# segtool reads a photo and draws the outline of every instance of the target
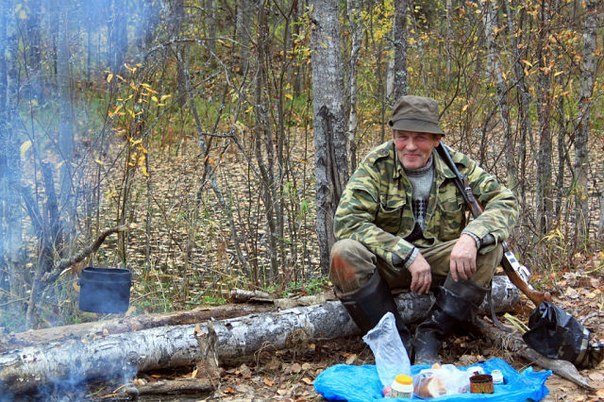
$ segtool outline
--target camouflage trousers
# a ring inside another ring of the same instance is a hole
[[[376,269],[392,290],[405,290],[410,288],[411,280],[411,273],[405,267],[396,267],[379,258],[358,241],[345,239],[335,243],[331,250],[330,279],[334,287],[336,296],[340,297],[348,295],[363,286],[369,279]],[[435,246],[418,249],[431,267],[432,275],[432,290],[443,284],[449,272],[449,256],[457,239],[441,243]],[[500,244],[491,251],[485,254],[477,253],[477,269],[470,281],[483,288],[489,288],[496,268],[500,263],[503,252]]]

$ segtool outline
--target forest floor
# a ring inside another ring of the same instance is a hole
[[[272,350],[261,351],[238,366],[223,367],[218,389],[210,395],[140,397],[142,401],[325,401],[314,389],[314,380],[322,371],[335,364],[343,363],[357,365],[375,363],[371,349],[357,336],[304,345],[298,349]],[[574,273],[564,275],[558,284],[566,290],[562,293],[554,296],[554,302],[566,310],[594,332],[597,338],[602,339],[604,332],[603,308],[604,302],[604,276],[601,268],[584,276]],[[494,357],[502,358],[520,372],[533,364],[494,346],[487,340],[465,337],[457,337],[446,343],[443,349],[442,362],[465,366]],[[543,401],[604,401],[604,362],[594,369],[580,371],[598,391],[589,392],[567,380],[552,374],[545,383],[550,393]],[[191,371],[148,373],[140,376],[141,380],[152,382],[172,378],[191,376]],[[530,312],[530,302],[523,297],[514,315],[525,322]],[[543,369],[533,365],[535,372]]]

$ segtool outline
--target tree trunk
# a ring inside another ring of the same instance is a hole
[[[363,32],[362,27],[361,8],[358,0],[347,0],[347,9],[351,40],[351,44],[348,81],[349,89],[349,106],[348,129],[347,133],[348,141],[348,152],[350,171],[356,170],[356,134],[358,127],[357,105],[358,91],[357,78],[358,80],[358,65],[362,43],[362,36]]]
[[[510,1],[504,0],[507,18],[510,41],[510,45],[512,58],[511,63],[513,67],[515,78],[518,103],[518,117],[520,121],[520,139],[517,158],[519,159],[519,188],[516,192],[520,199],[520,203],[524,206],[526,199],[525,195],[526,185],[525,181],[526,175],[526,153],[527,139],[532,138],[532,125],[529,112],[531,99],[527,85],[522,62],[526,57],[521,54],[520,49],[520,41],[525,11],[516,12],[515,8],[510,7]],[[515,28],[515,20],[519,20],[519,25],[518,29]],[[524,45],[524,53],[528,47]]]
[[[597,0],[585,0],[585,17],[583,39],[583,58],[580,81],[581,81],[580,96],[578,107],[578,121],[575,138],[575,159],[574,163],[575,191],[575,215],[576,229],[575,233],[577,244],[587,244],[589,237],[588,171],[589,159],[589,153],[588,149],[590,116],[592,105],[592,97],[597,64],[595,55],[597,36],[596,28],[598,16],[596,10]]]
[[[547,41],[549,34],[548,27],[550,16],[550,4],[542,0],[539,19],[540,27],[538,40],[537,63],[538,70],[537,87],[537,106],[539,126],[539,148],[537,154],[537,187],[536,191],[537,215],[537,229],[539,234],[546,234],[552,226],[552,151],[551,118],[552,103],[551,90],[551,78],[548,71],[549,66],[545,64],[550,60],[550,48]]]
[[[22,172],[19,147],[22,141],[16,128],[17,104],[19,97],[18,60],[18,51],[16,17],[14,13],[15,6],[12,1],[0,8],[0,289],[5,290],[0,297],[0,301],[7,297],[17,299],[26,297],[27,287],[22,285],[27,273],[22,260],[23,246],[23,213],[20,207],[21,199],[18,189],[20,185]],[[7,303],[6,307],[7,311],[14,311],[16,317],[23,317],[23,303]]]
[[[109,49],[108,52],[108,65],[112,72],[119,74],[123,69],[126,51],[128,47],[127,24],[128,14],[124,7],[126,2],[118,0],[111,0],[111,5],[110,20],[108,26],[109,33],[108,44]]]
[[[270,97],[267,93],[269,85],[269,75],[270,51],[267,6],[263,0],[258,6],[258,36],[257,43],[258,55],[255,88],[255,103],[254,108],[256,120],[255,129],[255,152],[256,160],[260,174],[260,180],[266,225],[265,241],[270,263],[270,269],[263,277],[270,283],[276,279],[279,272],[279,255],[277,241],[283,239],[279,235],[280,227],[276,212],[281,209],[281,201],[276,191],[280,186],[280,178],[275,178],[275,149],[269,113],[272,108]],[[266,155],[262,154],[264,149]],[[262,284],[266,285],[263,279]]]
[[[34,0],[29,3],[30,10],[27,21],[27,38],[23,38],[27,44],[26,49],[27,77],[28,83],[26,89],[26,95],[29,100],[36,100],[37,104],[42,104],[42,81],[41,38],[41,11],[42,7],[41,0]]]
[[[176,50],[177,56],[177,80],[178,96],[177,101],[181,109],[185,106],[187,101],[186,90],[186,79],[184,69],[184,63],[180,61],[186,57],[186,48],[178,42],[173,45],[178,49]],[[185,16],[184,7],[184,0],[175,0],[172,4],[172,30],[174,39],[181,39],[181,34]]]
[[[248,69],[250,54],[251,35],[252,25],[250,21],[252,14],[251,10],[252,2],[251,0],[240,0],[237,7],[236,22],[236,30],[239,52],[239,64],[241,73],[245,75]]]
[[[223,363],[236,362],[257,352],[296,347],[304,343],[358,334],[359,330],[339,301],[330,301],[323,304],[306,307],[299,307],[272,313],[258,314],[201,324],[172,325],[126,333],[106,335],[100,334],[96,337],[72,339],[19,348],[0,355],[0,390],[4,395],[9,392],[21,394],[51,383],[56,386],[65,381],[70,381],[74,384],[89,379],[98,378],[102,379],[122,377],[127,382],[139,371],[194,365],[202,356],[197,337],[202,334],[215,344],[216,357]],[[399,311],[406,323],[418,321],[426,317],[434,301],[433,294],[420,296],[405,292],[396,299]],[[506,277],[496,277],[493,284],[493,305],[498,312],[509,311],[519,299],[519,293]],[[486,299],[481,307],[482,314],[486,314],[490,309]]]
[[[488,72],[494,77],[496,84],[497,99],[503,131],[504,139],[504,151],[507,175],[507,187],[516,193],[518,192],[518,174],[515,161],[515,142],[512,135],[510,119],[510,110],[508,102],[508,89],[503,75],[501,62],[499,58],[499,51],[495,39],[494,31],[497,30],[497,11],[493,3],[489,0],[483,6],[484,12],[484,16],[483,20],[488,52]]]
[[[70,2],[61,4],[60,19],[60,27],[58,31],[57,50],[57,93],[59,108],[59,128],[58,149],[61,162],[60,175],[60,207],[63,217],[62,221],[63,227],[61,231],[65,237],[63,241],[71,238],[75,229],[75,210],[74,191],[72,185],[74,180],[72,167],[73,163],[74,143],[73,126],[73,116],[71,98],[71,82],[70,70],[71,56],[69,46],[69,22],[74,14],[70,9]],[[62,247],[57,250],[63,252]],[[61,247],[60,241],[56,243]]]
[[[393,99],[393,103],[403,95],[407,95],[408,91],[407,51],[407,31],[406,27],[407,11],[407,0],[398,0],[393,3],[395,4],[393,28],[394,52],[394,68]]]
[[[348,170],[347,141],[344,111],[343,71],[341,67],[339,9],[337,0],[322,1],[314,0],[310,2],[312,13],[311,19],[314,25],[311,36],[311,50],[314,127],[316,183],[317,216],[316,227],[318,241],[320,249],[320,257],[321,273],[326,274],[329,267],[329,252],[335,240],[332,227],[333,217],[344,187],[348,179]]]
[[[214,66],[216,63],[216,52],[217,32],[216,9],[216,4],[215,0],[205,0],[206,15],[205,22],[206,22],[207,34],[207,46],[208,58]]]

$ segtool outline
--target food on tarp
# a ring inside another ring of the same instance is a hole
[[[422,398],[433,398],[445,395],[447,394],[447,389],[443,380],[431,370],[422,370],[414,379],[413,388],[414,386],[414,394]]]

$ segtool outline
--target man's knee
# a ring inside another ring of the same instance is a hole
[[[471,279],[476,284],[483,287],[489,287],[497,267],[500,263],[503,255],[503,247],[499,243],[494,249],[484,254],[478,254],[477,261],[477,271]]]
[[[336,289],[336,293],[347,293],[355,290],[362,286],[375,269],[375,256],[359,242],[351,239],[344,239],[335,243],[331,250],[330,267],[330,272],[329,276],[332,283]]]

